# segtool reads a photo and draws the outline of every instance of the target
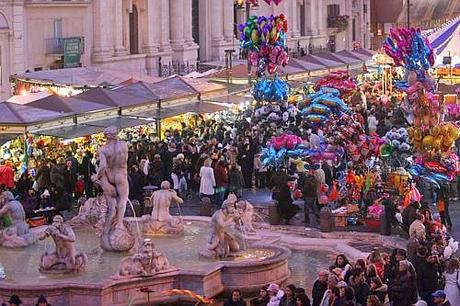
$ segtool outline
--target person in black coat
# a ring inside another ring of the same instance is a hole
[[[420,203],[416,202],[412,202],[407,208],[405,208],[402,214],[403,224],[403,228],[407,233],[409,230],[409,228],[413,221],[417,220],[417,212],[420,207]]]
[[[441,274],[439,262],[437,255],[429,255],[426,259],[421,265],[417,271],[417,287],[419,291],[422,300],[426,301],[429,305],[433,305],[433,299],[432,295],[438,288],[438,279]]]
[[[329,273],[327,270],[323,270],[325,271],[320,271],[318,275],[318,279],[315,282],[312,289],[312,297],[313,303],[312,301],[312,306],[318,306],[320,305],[325,292],[326,292],[327,288],[327,284]]]
[[[79,173],[84,176],[85,188],[85,192],[86,198],[90,198],[94,196],[94,189],[93,184],[91,180],[91,176],[96,173],[96,171],[95,167],[92,162],[93,156],[94,155],[90,152],[92,151],[87,150],[84,157],[83,157]]]
[[[146,179],[144,174],[143,171],[139,170],[137,165],[135,165],[131,167],[129,175],[129,199],[133,200],[137,200],[140,204],[142,204],[144,199],[143,192],[143,188],[145,185]]]
[[[293,201],[290,188],[287,181],[283,181],[278,187],[278,193],[275,199],[278,203],[277,207],[278,213],[281,219],[284,219],[286,224],[288,224],[293,216],[297,214],[300,209],[297,205],[293,204]]]

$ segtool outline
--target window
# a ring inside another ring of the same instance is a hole
[[[363,4],[363,13],[366,14],[367,14],[367,4]]]
[[[43,69],[43,67],[38,67],[34,68],[34,71],[42,71]]]
[[[62,38],[62,19],[60,18],[58,19],[54,19],[53,24],[53,30],[54,38]]]
[[[340,16],[340,5],[336,4],[332,4],[334,5],[328,5],[327,8],[327,14],[328,18],[332,18],[335,17]]]
[[[356,20],[354,17],[352,20],[352,40],[353,42],[356,41]]]

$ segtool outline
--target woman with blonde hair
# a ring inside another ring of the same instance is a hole
[[[444,290],[446,294],[448,301],[453,305],[460,305],[460,268],[460,264],[459,259],[455,258],[448,261],[444,275],[445,281],[445,286]]]
[[[215,191],[216,182],[215,180],[214,171],[212,167],[211,168],[212,162],[211,158],[207,158],[204,162],[203,166],[200,169],[199,175],[200,179],[200,194],[202,198],[207,197],[211,199],[213,198]]]

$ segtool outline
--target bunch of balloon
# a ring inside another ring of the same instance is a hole
[[[427,181],[437,187],[452,180],[457,170],[457,162],[458,158],[452,150],[454,143],[460,136],[459,127],[454,122],[443,122],[444,108],[434,93],[435,82],[429,74],[429,70],[434,64],[435,56],[432,48],[427,38],[423,36],[420,29],[392,29],[389,37],[385,43],[384,48],[387,54],[392,57],[396,65],[404,67],[405,71],[404,81],[396,83],[396,87],[406,93],[406,102],[411,108],[414,123],[407,130],[411,144],[415,150],[416,156],[415,163],[409,171],[412,175]]]
[[[252,92],[254,99],[257,103],[254,109],[253,119],[253,123],[259,125],[263,129],[270,127],[274,128],[286,126],[295,121],[297,113],[297,109],[295,105],[288,103],[290,89],[288,83],[277,75],[278,66],[286,66],[289,60],[287,44],[286,43],[287,39],[288,23],[284,15],[281,14],[276,16],[251,16],[246,23],[240,25],[241,35],[241,48],[247,52],[249,61],[252,66],[257,68],[257,75],[258,79],[253,88]]]

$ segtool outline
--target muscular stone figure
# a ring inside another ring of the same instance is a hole
[[[25,212],[22,205],[19,201],[15,200],[14,196],[10,191],[6,191],[1,194],[0,199],[0,217],[7,216],[9,217],[12,223],[10,227],[0,230],[0,245],[7,247],[22,247],[34,242],[35,240],[29,232],[29,228],[26,222],[25,217]]]
[[[76,238],[74,232],[70,226],[65,224],[62,216],[58,215],[53,218],[53,223],[43,232],[39,238],[42,240],[52,236],[56,247],[54,252],[50,253],[47,252],[42,255],[40,263],[40,271],[42,272],[55,271],[61,273],[78,271],[83,268],[86,263],[87,259],[86,255],[82,253],[76,254],[75,243]]]
[[[126,142],[118,140],[117,136],[118,132],[117,128],[112,126],[105,129],[104,134],[107,140],[106,144],[99,149],[99,167],[97,173],[91,177],[92,181],[100,185],[107,203],[107,211],[101,237],[101,245],[105,250],[118,251],[126,251],[132,248],[134,244],[134,238],[127,230],[123,222],[125,212],[129,193],[129,186],[127,176],[127,170],[128,148]]]
[[[162,233],[163,234],[179,234],[183,232],[184,227],[181,217],[174,217],[170,215],[169,210],[172,203],[182,204],[183,200],[179,197],[177,195],[175,191],[170,189],[170,183],[164,180],[161,184],[161,189],[154,192],[150,200],[152,204],[152,211],[151,216],[143,216],[142,220],[144,232],[154,234]]]
[[[234,207],[236,203],[232,200],[227,199],[223,203],[221,208],[213,214],[210,223],[210,231],[207,244],[200,253],[201,256],[214,258],[218,257],[222,258],[227,257],[239,252],[240,248],[238,242],[230,232],[229,229],[230,225],[234,224],[240,217],[239,212]]]
[[[183,204],[183,200],[179,197],[177,195],[175,191],[170,189],[170,183],[167,181],[163,181],[161,184],[161,189],[154,192],[151,197],[151,201],[153,205],[152,216],[153,220],[160,221],[169,221],[172,217],[169,212],[170,205],[173,203]]]
[[[170,264],[166,256],[156,251],[153,242],[149,239],[145,239],[140,248],[139,252],[131,256],[126,257],[121,260],[118,274],[112,278],[117,279],[126,277],[147,276],[151,276],[161,272],[170,271],[174,269]]]

